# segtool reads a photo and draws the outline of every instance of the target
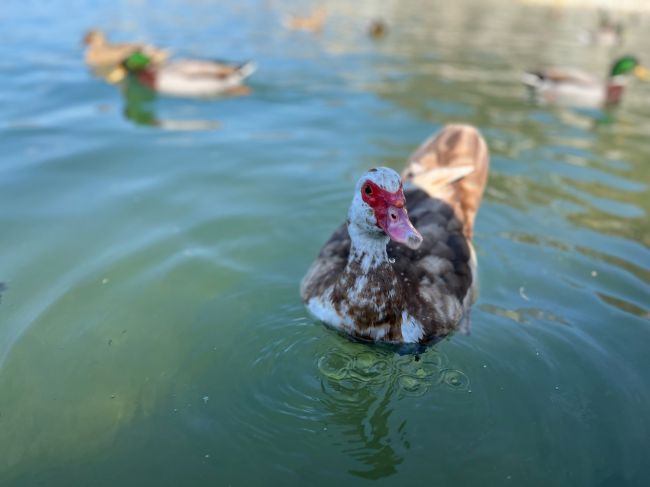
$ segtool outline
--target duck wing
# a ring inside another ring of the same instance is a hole
[[[166,65],[165,70],[172,73],[192,78],[212,78],[223,79],[235,76],[248,77],[255,69],[254,64],[249,62],[239,65],[229,64],[221,62],[206,60],[186,59],[182,59]]]
[[[322,296],[341,274],[345,268],[349,257],[351,242],[346,224],[341,224],[322,248],[319,254],[309,269],[302,281],[300,291],[302,299],[306,302],[313,297]]]
[[[591,75],[580,70],[572,68],[561,68],[552,67],[548,68],[525,72],[522,78],[522,82],[528,86],[536,88],[545,83],[558,84],[568,84],[589,87],[600,84],[599,80]]]
[[[414,250],[392,241],[387,245],[387,253],[394,270],[401,280],[403,287],[403,299],[408,313],[423,325],[425,337],[445,335],[454,331],[474,300],[474,271],[475,264],[469,241],[463,231],[463,226],[452,207],[445,201],[432,197],[422,189],[412,188],[404,191],[411,221],[423,237],[423,243],[418,249]]]
[[[463,228],[463,232],[468,239],[472,238],[474,220],[480,204],[487,181],[489,166],[489,157],[487,145],[477,128],[467,125],[454,124],[448,126],[425,141],[410,157],[410,162],[402,173],[403,180],[422,190],[431,197],[447,203],[452,209]],[[407,198],[409,215],[413,210]]]

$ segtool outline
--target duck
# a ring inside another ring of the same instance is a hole
[[[626,55],[615,60],[612,64],[607,79],[603,81],[584,72],[576,69],[550,68],[526,72],[522,78],[522,82],[529,88],[536,99],[541,102],[578,106],[597,107],[618,105],[621,101],[627,84],[632,76],[646,81],[650,79],[650,73],[635,56]]]
[[[427,139],[413,154],[401,175],[387,167],[373,168],[361,176],[355,187],[346,222],[339,227],[325,244],[302,280],[300,288],[301,298],[310,314],[319,321],[357,340],[372,342],[425,345],[459,330],[469,333],[469,312],[477,294],[477,258],[472,245],[473,225],[487,181],[489,166],[489,152],[485,141],[478,129],[469,125],[451,124]]]
[[[100,75],[106,75],[108,81],[114,81],[116,82],[121,80],[119,69],[115,70],[122,62],[127,57],[137,51],[143,52],[151,58],[152,62],[156,64],[165,62],[169,55],[168,51],[151,45],[136,43],[113,43],[109,42],[104,32],[97,30],[89,30],[84,37],[84,43],[86,46],[85,59],[86,64]]]
[[[288,29],[293,30],[315,32],[322,30],[322,28],[327,17],[327,11],[323,8],[317,8],[311,15],[307,17],[291,16],[285,21],[285,25]]]
[[[377,18],[372,20],[368,26],[368,35],[372,38],[377,40],[385,37],[388,32],[388,27],[385,21],[381,18]]]
[[[582,32],[579,38],[584,44],[588,44],[600,46],[610,47],[622,45],[623,41],[624,26],[622,22],[614,22],[606,11],[600,11],[598,25],[594,30]]]
[[[125,71],[143,85],[156,92],[165,95],[183,97],[210,97],[226,93],[243,95],[248,93],[248,88],[242,85],[245,79],[255,71],[257,66],[252,62],[247,62],[240,65],[230,64],[218,61],[194,59],[181,59],[162,64],[154,64],[150,56],[140,51],[136,51],[127,57],[121,64]]]

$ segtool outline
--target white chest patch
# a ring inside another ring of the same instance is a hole
[[[341,309],[341,313],[337,312],[330,299],[331,293],[330,289],[321,297],[315,297],[310,299],[306,305],[309,312],[317,319],[327,324],[332,327],[353,335],[362,336],[374,340],[379,341],[384,339],[390,330],[390,324],[375,326],[362,330],[358,329],[351,317],[345,313],[345,309]],[[417,343],[424,337],[424,331],[422,325],[405,311],[402,314],[402,323],[401,327],[402,337],[402,343]]]
[[[348,318],[342,316],[337,312],[332,303],[330,298],[331,294],[331,290],[329,290],[321,297],[314,297],[309,300],[306,305],[309,312],[317,319],[324,322],[333,327],[345,330],[351,332],[354,328],[353,322]]]
[[[414,318],[409,315],[405,310],[402,314],[402,323],[401,328],[403,340],[404,343],[417,343],[424,335],[424,331],[422,325]]]

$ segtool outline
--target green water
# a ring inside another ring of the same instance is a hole
[[[542,63],[575,64],[604,74],[612,52],[578,45],[577,31],[592,26],[596,15],[528,7],[507,0],[473,1],[329,2],[329,21],[320,35],[287,32],[281,25],[286,13],[310,11],[307,3],[244,1],[228,4],[204,1],[115,2],[9,2],[0,6],[0,73],[0,280],[7,284],[0,302],[0,486],[358,485],[642,486],[650,484],[650,352],[650,84],[633,83],[618,112],[533,106],[518,82],[521,70]],[[298,282],[330,232],[343,220],[357,176],[374,164],[401,168],[412,149],[443,124],[456,120],[480,126],[492,152],[492,172],[476,229],[481,295],[473,310],[471,335],[447,338],[416,359],[386,349],[353,343],[309,319],[298,297]],[[103,26],[116,39],[144,38],[186,54],[258,61],[250,97],[208,101],[157,99],[131,89],[126,96],[91,76],[82,64],[81,35],[90,26]],[[630,17],[625,52],[649,53],[648,19]],[[392,26],[388,38],[375,44],[364,36],[366,21],[380,13]],[[157,124],[203,120],[211,130],[161,130]]]

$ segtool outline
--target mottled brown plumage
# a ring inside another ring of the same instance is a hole
[[[488,157],[486,144],[475,128],[453,124],[428,140],[414,153],[404,173],[405,197],[410,220],[423,237],[421,246],[415,250],[390,240],[386,248],[387,259],[365,270],[359,257],[351,254],[352,243],[347,224],[340,226],[323,248],[302,282],[300,295],[313,312],[325,306],[324,316],[341,316],[343,324],[329,323],[356,337],[399,343],[416,341],[422,343],[447,335],[457,329],[463,317],[468,317],[469,307],[475,297],[475,260],[470,242],[474,220],[487,179]],[[418,325],[414,333],[411,323],[414,319]]]
[[[471,172],[459,179],[454,179],[454,172],[450,171],[447,178],[443,177],[429,186],[423,188],[429,194],[446,202],[453,208],[463,227],[463,231],[468,239],[472,238],[474,221],[481,201],[483,192],[487,182],[489,167],[489,155],[486,143],[476,128],[468,125],[453,124],[447,126],[441,131],[425,141],[410,157],[411,162],[402,173],[402,177],[408,181],[420,172],[438,168],[455,169],[470,168]]]

